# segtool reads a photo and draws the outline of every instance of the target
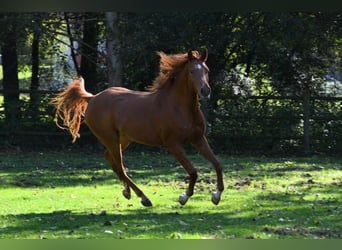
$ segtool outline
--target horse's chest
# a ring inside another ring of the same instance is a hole
[[[194,112],[178,108],[180,106],[173,106],[171,110],[172,112],[168,112],[161,113],[158,133],[164,142],[167,143],[170,141],[178,141],[185,144],[189,143],[197,138],[202,136],[205,130],[205,123],[204,118],[200,111]]]
[[[179,127],[179,132],[185,140],[192,140],[192,139],[203,135],[205,131],[205,125],[203,120],[201,119],[195,119],[195,118],[190,120],[190,119],[186,122],[185,122],[180,126]]]

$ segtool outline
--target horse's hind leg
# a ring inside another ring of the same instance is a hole
[[[152,203],[142,191],[129,177],[126,173],[122,160],[122,152],[120,143],[116,143],[112,141],[113,142],[107,143],[105,145],[108,151],[109,152],[105,154],[107,159],[109,158],[113,169],[114,171],[118,176],[120,180],[124,183],[125,187],[123,193],[126,198],[131,196],[130,195],[130,189],[128,188],[132,188],[136,195],[141,198],[141,203],[145,206],[152,206]]]
[[[111,156],[109,151],[107,149],[104,155],[106,159],[112,167],[113,171],[120,177],[118,173],[117,172],[117,167],[115,165],[113,158]],[[127,199],[130,199],[131,197],[131,192],[130,188],[128,184],[122,180],[121,181],[123,182],[124,188],[122,192],[123,196]],[[125,171],[123,168],[124,172],[125,174]]]

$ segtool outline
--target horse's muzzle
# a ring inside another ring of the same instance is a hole
[[[211,88],[207,85],[203,85],[201,88],[200,93],[201,91],[201,96],[206,98],[210,98],[211,90]]]

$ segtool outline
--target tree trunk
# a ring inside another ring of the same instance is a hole
[[[4,103],[6,122],[6,124],[10,125],[11,127],[16,125],[19,123],[20,115],[19,87],[18,72],[18,62],[17,53],[16,36],[16,32],[11,31],[6,33],[2,45],[1,52],[2,56],[3,74]],[[15,30],[14,26],[12,30]]]
[[[67,32],[69,39],[71,55],[74,65],[74,66],[76,70],[77,76],[80,76],[81,74],[78,62],[77,61],[75,52],[74,43],[73,35],[72,34],[69,20],[68,15],[66,12],[64,15],[64,18],[66,22],[67,28]]]
[[[107,68],[108,80],[109,86],[122,86],[122,75],[121,77],[122,70],[122,66],[121,61],[119,55],[120,42],[119,41],[119,31],[117,23],[118,16],[116,12],[106,12],[106,24],[107,42],[106,46],[107,52]]]
[[[38,115],[39,97],[37,92],[39,87],[39,39],[40,35],[39,35],[38,31],[34,31],[33,35],[32,48],[31,55],[32,67],[31,65],[32,73],[30,89],[30,111],[32,119],[35,120],[37,119]]]
[[[305,88],[303,94],[303,110],[304,130],[303,134],[304,154],[306,155],[310,155],[311,153],[311,134],[310,115],[311,117],[310,110],[311,106],[310,105],[310,90],[308,86],[305,86]]]
[[[98,14],[94,13],[86,13],[84,17],[83,34],[83,42],[81,45],[81,52],[82,56],[80,72],[86,83],[87,89],[91,92],[95,93],[99,91],[96,87],[97,81],[97,57],[98,35],[99,29],[96,18]]]

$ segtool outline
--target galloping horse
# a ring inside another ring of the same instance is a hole
[[[120,87],[111,87],[95,95],[87,92],[84,86],[84,80],[80,78],[76,79],[67,89],[57,95],[51,102],[56,108],[55,123],[61,128],[68,129],[73,138],[73,142],[80,136],[78,132],[83,119],[92,132],[106,148],[105,157],[118,177],[124,185],[123,194],[127,199],[131,198],[131,188],[141,200],[143,206],[152,206],[151,201],[126,173],[122,158],[122,152],[126,149],[130,142],[135,142],[152,146],[166,146],[189,174],[190,179],[188,187],[185,192],[180,195],[179,201],[183,206],[193,194],[195,184],[197,177],[197,172],[187,157],[184,148],[185,144],[192,143],[206,159],[211,162],[216,171],[217,179],[217,190],[212,193],[212,202],[217,205],[219,203],[224,186],[222,178],[222,168],[211,149],[204,134],[206,128],[204,115],[200,109],[199,98],[210,97],[211,89],[208,82],[209,69],[205,63],[208,55],[207,49],[202,56],[197,50],[182,54],[167,55],[159,51],[161,73],[154,81],[149,90],[145,92],[135,91]],[[63,120],[63,125],[59,125],[58,119]]]

